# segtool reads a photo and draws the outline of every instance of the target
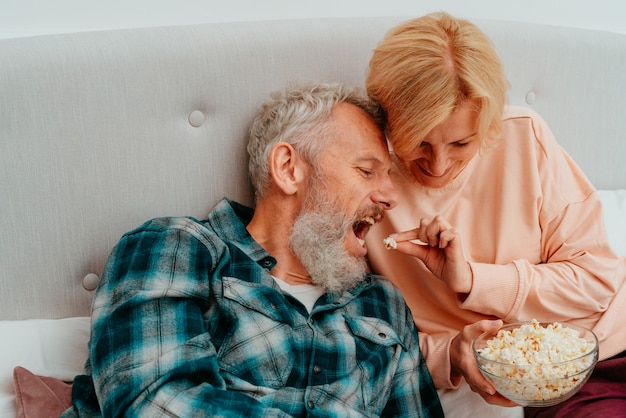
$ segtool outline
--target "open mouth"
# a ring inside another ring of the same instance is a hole
[[[354,233],[360,245],[364,247],[365,245],[365,237],[371,226],[375,224],[376,220],[371,216],[368,216],[354,223],[352,227]]]

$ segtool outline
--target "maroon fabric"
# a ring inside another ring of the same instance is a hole
[[[39,376],[20,366],[14,367],[14,386],[16,394],[16,407],[17,417],[22,418],[43,418],[58,417],[68,408],[72,405],[72,399],[71,395],[72,387],[72,382],[64,382],[55,378],[44,376]]]
[[[525,408],[525,418],[559,418],[626,417],[626,351],[613,358],[598,362],[590,378],[582,388],[571,398],[561,404],[546,408]]]

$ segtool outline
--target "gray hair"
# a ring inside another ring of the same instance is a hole
[[[267,101],[263,103],[251,125],[247,149],[249,156],[249,174],[257,201],[262,198],[270,186],[269,157],[272,147],[279,142],[289,143],[309,164],[314,165],[318,155],[333,138],[333,134],[328,128],[332,118],[332,110],[336,104],[344,102],[352,104],[360,108],[370,115],[378,126],[383,130],[385,119],[382,108],[368,97],[363,89],[335,83],[328,84],[309,84],[272,93]]]

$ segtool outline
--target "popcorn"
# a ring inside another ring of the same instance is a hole
[[[595,344],[579,336],[576,330],[562,326],[562,324],[555,322],[544,327],[536,320],[511,330],[499,330],[495,338],[488,341],[485,348],[477,350],[482,357],[499,363],[497,364],[487,363],[480,366],[488,373],[510,380],[503,380],[498,384],[500,390],[517,398],[528,400],[547,400],[557,398],[570,391],[584,381],[595,361],[595,356],[580,357],[595,350]]]
[[[397,244],[395,240],[391,237],[388,237],[383,240],[386,249],[397,249]]]

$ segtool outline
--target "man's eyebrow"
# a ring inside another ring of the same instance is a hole
[[[377,155],[369,154],[368,155],[358,156],[357,155],[353,161],[353,163],[363,164],[365,163],[369,163],[373,165],[385,165],[385,160]]]
[[[367,155],[363,155],[359,156],[360,155],[355,156],[355,161],[360,162],[369,162],[367,161],[376,162],[382,162],[381,158],[375,155],[371,154],[365,154]]]

